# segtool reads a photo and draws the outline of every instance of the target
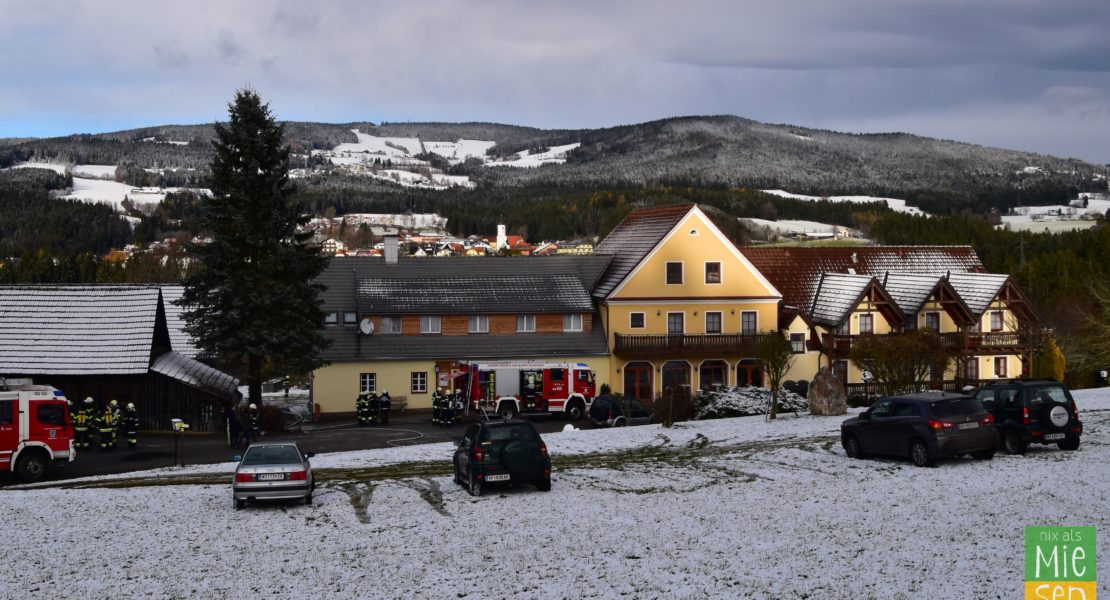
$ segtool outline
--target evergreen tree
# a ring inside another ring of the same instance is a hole
[[[185,292],[181,300],[188,329],[206,358],[218,358],[247,369],[250,402],[260,405],[262,376],[272,374],[304,374],[321,365],[317,354],[327,344],[322,334],[324,316],[317,297],[321,287],[311,282],[326,266],[327,258],[305,243],[312,235],[297,232],[310,218],[293,198],[288,175],[289,146],[283,145],[284,127],[277,123],[257,93],[248,89],[238,91],[229,108],[229,124],[216,124],[215,157],[211,163],[212,196],[205,201],[204,226],[212,240],[190,248],[202,266],[185,278]]]

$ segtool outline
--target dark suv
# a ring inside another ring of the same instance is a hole
[[[614,427],[650,423],[653,417],[653,411],[637,399],[619,395],[602,395],[594,398],[589,410],[590,421],[596,426],[603,427],[609,426]]]
[[[960,394],[927,392],[883,398],[857,417],[846,419],[841,426],[842,445],[850,458],[861,458],[869,454],[908,457],[919,467],[935,466],[937,460],[946,456],[969,454],[978,459],[988,460],[992,458],[998,445],[997,435],[993,427],[993,418],[976,399]]]
[[[1010,454],[1023,454],[1030,443],[1045,444],[1055,444],[1063,450],[1078,450],[1083,429],[1075,403],[1068,390],[1063,384],[1051,379],[1016,379],[990,382],[978,390],[975,395],[994,416],[1001,435],[1003,449]]]
[[[551,486],[551,463],[546,446],[533,424],[523,420],[509,420],[507,421],[479,422],[469,426],[464,436],[455,442],[457,446],[453,459],[455,482],[466,487],[472,496],[480,496],[488,485],[502,483],[511,485],[522,484],[535,484],[540,491],[549,491]]]

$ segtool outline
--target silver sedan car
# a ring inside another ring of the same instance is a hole
[[[314,487],[314,479],[309,461],[312,454],[302,454],[297,445],[291,441],[282,443],[255,443],[248,448],[242,457],[235,457],[239,462],[233,478],[233,496],[235,509],[242,509],[247,501],[304,499],[305,504],[311,504]]]

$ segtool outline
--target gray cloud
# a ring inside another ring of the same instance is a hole
[[[66,123],[125,127],[167,122],[207,121],[221,114],[234,89],[250,82],[283,118],[331,121],[370,120],[491,120],[546,127],[600,127],[681,114],[731,113],[766,121],[870,131],[886,127],[983,143],[1110,162],[1110,152],[1094,133],[1110,130],[1110,37],[1100,30],[1110,19],[1110,4],[1079,1],[984,0],[980,2],[883,0],[799,0],[778,3],[695,0],[679,3],[567,0],[561,3],[428,1],[418,3],[335,1],[326,3],[197,1],[151,7],[141,0],[116,0],[108,11],[102,2],[87,0],[62,7],[44,2],[9,6],[0,22],[0,107],[0,136],[37,131],[55,133]]]

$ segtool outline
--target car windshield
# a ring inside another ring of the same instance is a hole
[[[536,439],[537,435],[534,429],[524,424],[515,425],[492,427],[487,428],[483,437],[483,441],[493,441],[518,440],[532,441]]]
[[[939,400],[932,403],[931,410],[934,416],[938,418],[948,418],[952,417],[977,414],[984,411],[980,402],[972,398],[955,398],[951,399]]]
[[[1063,386],[1041,386],[1043,387],[1032,388],[1028,390],[1029,404],[1033,407],[1038,407],[1056,403],[1067,403],[1067,398]]]
[[[250,466],[259,465],[290,464],[296,464],[302,461],[300,454],[297,448],[292,446],[263,446],[249,448],[241,464]]]

